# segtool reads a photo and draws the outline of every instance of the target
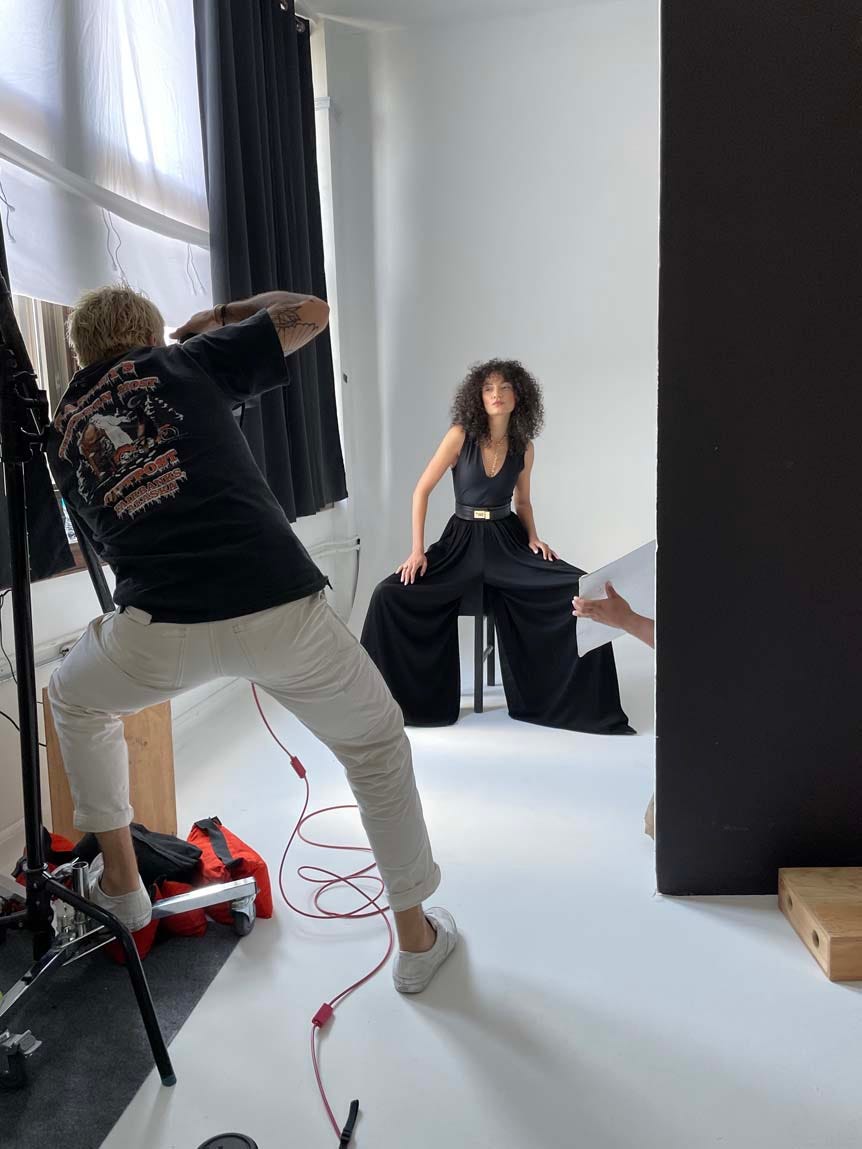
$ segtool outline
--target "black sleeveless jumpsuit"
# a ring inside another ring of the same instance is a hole
[[[582,571],[559,560],[547,561],[529,549],[527,532],[515,513],[494,521],[451,519],[439,541],[429,548],[427,574],[405,587],[396,573],[377,585],[367,613],[361,642],[381,671],[409,726],[434,726],[455,724],[460,712],[460,663],[457,624],[461,599],[484,587],[494,610],[503,682],[510,715],[515,719],[553,727],[592,733],[632,733],[621,704],[612,647],[608,644],[579,659],[571,604]],[[476,508],[508,505],[524,463],[523,455],[510,454],[496,476],[487,476],[479,443],[468,435],[453,473],[456,502]]]

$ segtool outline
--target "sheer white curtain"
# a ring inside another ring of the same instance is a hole
[[[83,290],[124,279],[160,305],[170,325],[211,302],[206,199],[191,0],[0,0],[0,198],[13,291],[70,305]]]

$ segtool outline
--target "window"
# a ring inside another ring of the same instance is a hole
[[[13,295],[13,308],[29,354],[41,385],[48,393],[50,410],[52,415],[76,368],[75,362],[65,336],[65,325],[70,309],[63,306],[25,296]]]
[[[160,0],[112,0],[108,3],[68,3],[57,0],[2,0],[2,27],[15,28],[15,36],[0,36],[0,201],[5,201],[6,252],[12,289],[36,298],[70,304],[86,290],[123,279],[152,298],[168,318],[178,323],[211,302],[208,220],[199,109],[192,3]]]
[[[49,411],[52,416],[76,368],[74,358],[65,338],[65,325],[70,308],[20,295],[12,295],[13,307],[22,336],[40,385],[48,395]],[[59,492],[55,486],[55,491],[64,521],[66,532],[75,561],[75,569],[82,569],[85,564],[74,530]]]

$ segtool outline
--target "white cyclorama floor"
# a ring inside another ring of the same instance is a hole
[[[435,899],[455,913],[464,942],[425,994],[412,1000],[396,995],[387,970],[343,1004],[322,1042],[322,1065],[331,1100],[340,1119],[355,1096],[362,1102],[356,1149],[521,1148],[654,1149],[848,1149],[862,1145],[862,988],[829,984],[777,910],[773,898],[668,899],[654,896],[654,847],[642,832],[642,815],[652,787],[650,652],[627,641],[617,645],[623,694],[639,738],[595,738],[510,722],[497,689],[484,716],[467,713],[456,728],[412,732],[419,783],[444,882]],[[171,1047],[180,1083],[168,1091],[151,1074],[103,1149],[192,1149],[217,1132],[244,1131],[263,1149],[323,1149],[336,1143],[319,1102],[308,1051],[311,1018],[320,1005],[374,965],[386,941],[379,921],[308,923],[281,907],[237,948]],[[181,825],[214,813],[262,851],[274,871],[301,804],[302,788],[257,718],[245,689],[186,735],[176,749]],[[339,767],[294,721],[270,704],[279,731],[307,764],[315,807],[351,800]],[[302,846],[288,870],[290,888],[299,899],[308,896],[293,874],[301,861],[340,867],[339,857]],[[347,841],[360,841],[358,818],[331,816],[325,830]]]

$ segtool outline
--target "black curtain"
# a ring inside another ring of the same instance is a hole
[[[662,131],[658,442],[657,888],[664,894],[775,894],[779,867],[862,866],[862,715],[859,640],[862,629],[860,498],[860,301],[862,297],[862,42],[859,0],[665,0],[662,11]]]
[[[63,521],[44,458],[40,456],[26,467],[26,476],[31,579],[36,580],[46,578],[74,567],[75,563],[66,537]],[[0,340],[11,346],[20,367],[27,369],[31,367],[12,309],[3,228],[0,222]],[[0,590],[11,586],[11,560],[8,527],[8,511],[5,490],[0,471]]]
[[[317,171],[309,31],[307,23],[296,18],[292,1],[283,5],[277,0],[195,0],[197,59],[209,206],[214,301],[225,302],[276,289],[310,293],[326,299],[321,216]],[[289,358],[291,385],[263,396],[243,412],[242,426],[257,462],[290,519],[310,515],[347,495],[337,416],[329,331]]]

